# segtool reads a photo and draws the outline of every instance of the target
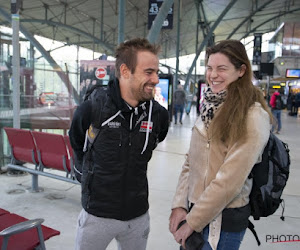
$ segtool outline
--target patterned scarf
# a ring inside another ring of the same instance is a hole
[[[209,87],[208,87],[207,91],[204,94],[204,99],[203,103],[201,107],[201,118],[205,125],[205,126],[207,130],[212,120],[214,116],[214,115],[224,102],[227,95],[227,91],[226,89],[221,91],[218,93],[213,93]]]

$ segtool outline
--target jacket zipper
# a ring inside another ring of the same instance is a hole
[[[126,187],[126,182],[127,176],[126,178],[128,167],[129,169],[129,162],[126,167],[125,179],[124,181],[123,179],[123,185],[122,183],[123,191],[122,200],[121,205],[122,203],[122,208],[120,209],[121,213],[121,218],[124,218],[126,215],[127,206],[126,205],[126,191],[125,193]],[[129,146],[129,152],[131,149],[131,137],[132,131],[133,117],[133,113],[131,113],[130,119],[130,123],[129,140],[128,144]],[[131,155],[130,151],[129,154],[130,155]]]
[[[122,145],[122,131],[120,134],[119,145],[120,148]]]
[[[210,139],[208,139],[206,147],[208,148],[206,149],[210,149]]]

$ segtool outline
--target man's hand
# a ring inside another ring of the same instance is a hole
[[[178,226],[180,222],[186,219],[187,211],[185,209],[181,208],[177,208],[173,209],[169,219],[169,228],[170,232],[174,235],[174,234],[177,230]]]
[[[182,246],[185,250],[186,248],[185,244],[187,239],[194,231],[187,223],[185,223],[173,234],[176,241],[177,242],[182,245]]]

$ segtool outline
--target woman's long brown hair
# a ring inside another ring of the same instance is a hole
[[[230,61],[235,67],[236,69],[240,69],[242,65],[246,66],[245,74],[227,87],[227,95],[224,103],[217,114],[212,121],[209,131],[214,138],[219,139],[230,144],[246,137],[246,121],[249,108],[256,102],[259,102],[265,111],[269,113],[270,119],[272,116],[269,107],[268,107],[261,91],[252,84],[252,75],[253,75],[250,62],[247,55],[244,45],[240,41],[234,40],[224,40],[211,47],[206,49],[206,63],[207,63],[209,56],[216,53],[221,53],[228,57]]]

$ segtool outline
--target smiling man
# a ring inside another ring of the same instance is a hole
[[[76,242],[76,250],[105,250],[109,243],[115,238],[120,250],[141,250],[146,249],[147,240],[149,232],[147,165],[157,144],[165,138],[168,130],[169,120],[167,110],[153,99],[155,87],[158,83],[158,58],[159,46],[151,44],[145,39],[136,38],[122,43],[116,50],[116,79],[109,82],[108,89],[94,87],[93,91],[86,97],[86,101],[76,109],[69,134],[71,143],[76,157],[75,175],[82,185],[82,204],[83,208],[78,219]]]

